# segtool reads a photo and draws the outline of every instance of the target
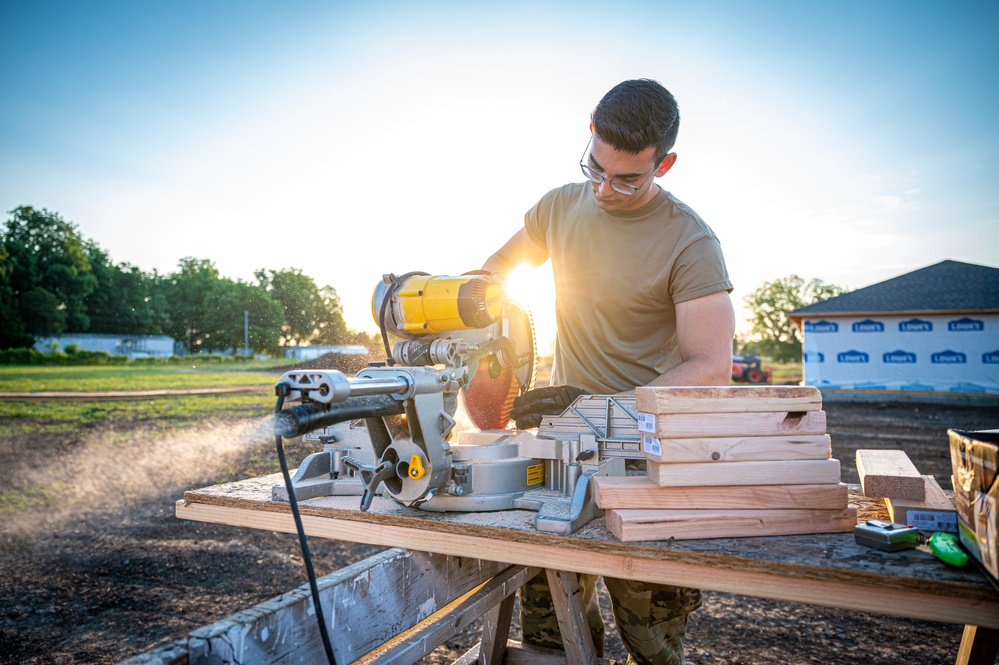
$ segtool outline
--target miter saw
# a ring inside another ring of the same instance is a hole
[[[533,325],[527,311],[504,296],[500,279],[482,272],[453,277],[413,273],[385,276],[375,289],[371,307],[385,344],[387,360],[349,377],[336,370],[287,371],[275,387],[280,400],[274,423],[278,435],[288,437],[307,435],[323,444],[324,450],[305,458],[291,482],[298,500],[330,495],[360,495],[360,510],[368,510],[375,495],[381,493],[405,505],[431,511],[486,511],[519,508],[539,511],[535,526],[544,532],[571,533],[598,514],[588,482],[595,475],[624,475],[624,458],[642,458],[633,397],[581,396],[563,415],[544,419],[537,433],[506,428],[515,397],[533,388],[536,356]],[[456,418],[460,398],[472,426],[459,427]],[[273,487],[273,500],[288,501],[286,485]],[[401,338],[389,349],[389,334]]]

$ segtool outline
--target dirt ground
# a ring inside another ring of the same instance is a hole
[[[274,458],[272,442],[256,433],[254,424],[221,419],[204,427],[146,441],[144,432],[92,430],[68,437],[22,436],[0,442],[0,473],[5,485],[23,488],[56,480],[70,488],[72,499],[61,508],[29,509],[0,519],[0,663],[113,663],[184,636],[188,632],[305,583],[299,548],[294,536],[178,520],[172,506],[186,489],[259,474]],[[704,606],[690,617],[686,659],[692,664],[903,663],[949,663],[955,660],[963,627],[704,592]],[[853,461],[856,448],[901,448],[923,473],[933,474],[946,489],[951,485],[946,428],[978,429],[998,426],[996,409],[876,404],[825,404],[835,457],[842,461],[844,482],[859,482]],[[311,538],[316,570],[321,575],[374,554],[380,548]],[[424,660],[427,664],[449,662],[476,641],[471,629]],[[626,657],[614,631],[606,594],[601,598],[609,628],[608,658]],[[293,465],[310,451],[301,446],[290,447]]]

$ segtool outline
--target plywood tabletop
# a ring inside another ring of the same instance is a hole
[[[515,550],[526,556],[549,549],[563,553],[566,568],[592,573],[604,554],[633,561],[670,562],[717,571],[721,570],[858,585],[951,596],[957,595],[999,607],[999,595],[978,571],[948,567],[921,549],[889,553],[857,545],[852,534],[832,534],[621,543],[608,531],[601,516],[571,535],[540,533],[534,527],[535,512],[526,510],[438,513],[409,508],[381,495],[374,498],[370,511],[360,512],[358,496],[328,496],[300,502],[301,514],[325,521],[354,525],[341,539],[422,549],[411,542],[391,543],[392,533],[418,540],[423,533],[429,551],[447,549],[446,542],[463,538],[481,550],[465,554],[485,559],[513,560]],[[286,517],[291,512],[287,503],[271,501],[271,486],[282,483],[280,474],[265,476],[188,491],[177,505],[178,517],[278,530],[275,521],[262,518],[271,512]],[[864,497],[858,485],[850,485],[850,504],[858,509],[858,519],[889,519],[882,501]],[[322,535],[336,538],[334,528]]]

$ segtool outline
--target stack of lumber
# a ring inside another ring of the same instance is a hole
[[[831,457],[831,445],[819,391],[813,387],[783,386],[737,386],[708,388],[686,387],[640,388],[635,392],[648,476],[595,477],[597,505],[606,510],[607,528],[623,541],[764,536],[852,531],[856,523],[856,510],[849,507],[847,485],[840,483],[840,463]]]
[[[904,451],[895,449],[861,449],[856,452],[856,463],[864,496],[884,499],[891,521],[895,523],[910,525],[925,531],[938,531],[957,532],[957,516],[953,502],[948,498],[933,476],[921,475]]]

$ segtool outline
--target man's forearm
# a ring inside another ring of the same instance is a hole
[[[724,363],[705,357],[691,357],[670,369],[649,383],[650,386],[716,386],[729,385],[731,381],[732,364],[730,359]]]
[[[725,386],[731,384],[731,360],[724,364],[706,357],[691,357],[670,369],[646,385],[651,387],[660,386]],[[634,394],[634,389],[620,394],[629,395]]]
[[[678,348],[682,361],[651,382],[652,386],[725,386],[731,383],[732,355],[732,341],[735,325],[734,313],[727,290],[677,304],[677,330]]]

